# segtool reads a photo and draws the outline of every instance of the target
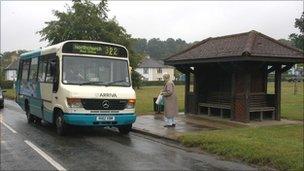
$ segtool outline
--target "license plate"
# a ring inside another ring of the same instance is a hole
[[[97,116],[96,119],[96,121],[114,121],[115,119],[115,117],[113,116]]]

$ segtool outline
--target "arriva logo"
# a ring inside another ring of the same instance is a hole
[[[116,93],[100,93],[100,97],[117,97]]]

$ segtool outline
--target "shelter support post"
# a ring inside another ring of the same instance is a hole
[[[231,75],[231,106],[230,115],[230,119],[233,120],[235,119],[235,93],[236,93],[235,89],[236,85],[235,86],[236,81],[236,77],[235,79],[236,75],[234,70]]]
[[[231,92],[232,90],[233,100],[234,102],[232,110],[233,120],[241,122],[248,122],[250,121],[249,104],[250,99],[251,79],[250,71],[248,69],[247,65],[239,66],[235,71],[234,82]]]
[[[282,72],[281,69],[281,65],[276,65],[275,68],[275,103],[276,113],[275,118],[276,120],[280,120],[281,118],[281,76]]]
[[[189,105],[188,98],[188,94],[190,90],[190,74],[191,73],[187,72],[185,74],[185,113],[189,113],[189,108],[188,103]]]
[[[247,71],[248,72],[244,71],[246,72],[245,77],[245,93],[244,91],[245,95],[245,112],[246,112],[244,120],[245,122],[249,122],[250,120],[249,104],[250,103],[249,101],[250,91],[251,85],[250,87],[251,81],[251,76],[249,72]]]

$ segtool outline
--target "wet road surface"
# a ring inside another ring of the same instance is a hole
[[[27,124],[25,113],[18,106],[15,102],[6,100],[4,109],[0,111],[1,123],[1,170],[76,170],[254,170],[257,169],[237,162],[223,161],[212,155],[195,153],[186,150],[175,143],[157,139],[134,133],[127,135],[121,135],[114,129],[88,128],[74,128],[67,136],[63,137],[58,136],[54,128],[49,124],[43,122],[41,125],[33,124]]]

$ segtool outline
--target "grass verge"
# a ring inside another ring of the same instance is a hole
[[[241,128],[224,130],[220,130],[196,133],[186,133],[180,137],[180,141],[185,145],[191,147],[199,147],[203,150],[222,156],[229,159],[235,158],[250,163],[264,166],[267,165],[282,170],[304,170],[303,163],[303,125],[286,125],[284,126],[277,126],[254,128]]]
[[[6,92],[3,93],[4,97],[8,99],[15,99],[16,95],[15,94],[15,89],[5,89]]]

